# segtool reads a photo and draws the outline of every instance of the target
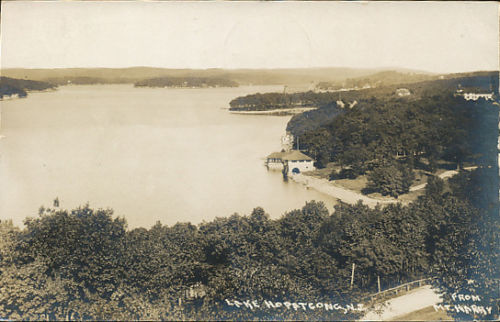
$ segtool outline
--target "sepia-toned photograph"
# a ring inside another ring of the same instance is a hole
[[[499,116],[499,4],[495,2],[241,1],[1,1],[0,31],[0,321],[75,321],[86,320],[127,321],[248,321],[375,321],[498,320],[500,307]]]

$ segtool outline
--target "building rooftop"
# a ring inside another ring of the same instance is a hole
[[[267,156],[268,159],[272,158],[273,159],[279,159],[293,161],[308,160],[312,161],[313,159],[301,152],[297,150],[291,150],[293,151],[285,152],[274,152]]]
[[[282,157],[283,160],[295,161],[302,160],[306,160],[310,161],[314,160],[310,157],[297,150],[292,150],[292,151],[285,153],[284,154]]]
[[[281,159],[284,154],[286,154],[286,152],[275,152],[271,153],[271,154],[267,156],[267,158],[280,159]]]

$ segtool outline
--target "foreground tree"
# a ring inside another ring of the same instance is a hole
[[[400,195],[409,192],[409,189],[414,179],[414,174],[411,168],[394,162],[388,165],[375,168],[368,176],[368,188],[381,193],[383,196],[388,195],[396,198]]]

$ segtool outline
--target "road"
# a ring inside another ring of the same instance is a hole
[[[309,188],[315,189],[315,190],[333,197],[343,201],[347,203],[354,204],[361,200],[367,205],[373,207],[379,203],[383,204],[386,203],[397,202],[397,200],[383,200],[371,198],[355,191],[350,190],[336,186],[327,180],[301,174],[296,174],[288,177],[294,181],[302,184]]]
[[[432,289],[430,285],[426,285],[413,290],[399,297],[393,298],[377,305],[374,309],[368,312],[361,320],[364,321],[375,321],[396,319],[397,317],[405,315],[412,312],[420,310],[439,303],[442,301],[439,294],[438,294]]]
[[[444,172],[437,176],[440,177],[442,179],[448,178],[454,176],[455,174],[459,174],[457,170],[449,170]],[[428,183],[424,183],[410,188],[410,192],[419,190],[425,188],[425,187],[427,184]],[[473,166],[471,167],[466,167],[463,169],[467,170],[471,170],[477,168],[477,166]]]
[[[365,204],[371,207],[373,207],[379,204],[384,204],[402,202],[401,200],[390,198],[392,199],[377,199],[369,197],[358,192],[334,185],[335,184],[326,179],[319,178],[302,174],[295,174],[288,177],[294,181],[304,185],[308,188],[310,188],[350,204],[356,204],[360,199]],[[458,173],[458,170],[449,170],[437,175],[443,179],[448,178]],[[416,191],[425,188],[426,183],[424,183],[410,188],[410,191]],[[476,166],[463,168],[469,170],[477,168]]]

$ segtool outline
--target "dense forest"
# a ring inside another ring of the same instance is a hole
[[[315,129],[303,132],[300,138],[301,147],[323,163],[334,160],[344,165],[358,168],[362,172],[373,163],[391,160],[399,156],[407,156],[408,162],[417,163],[423,158],[428,159],[430,168],[434,168],[433,164],[440,159],[458,163],[479,158],[477,149],[487,141],[491,144],[495,137],[490,135],[497,124],[495,116],[498,111],[498,105],[481,99],[477,101],[467,101],[460,97],[446,94],[442,96],[434,96],[415,101],[407,101],[403,99],[377,100],[378,99],[362,100],[354,107],[340,114],[332,120]]]
[[[146,79],[139,81],[134,84],[135,87],[190,87],[188,88],[197,87],[238,87],[239,84],[231,80],[223,78],[216,78],[194,77],[161,77],[157,78]]]
[[[180,223],[170,227],[158,223],[149,229],[139,228],[128,230],[125,219],[113,216],[112,210],[95,210],[86,206],[72,210],[40,208],[40,216],[26,219],[25,228],[19,229],[7,221],[0,222],[0,310],[3,318],[18,320],[65,319],[103,320],[174,319],[222,320],[273,319],[308,319],[333,320],[358,318],[362,312],[344,308],[357,307],[364,302],[363,297],[375,292],[378,276],[384,289],[421,277],[435,277],[435,284],[445,295],[445,303],[452,303],[452,294],[460,292],[480,296],[482,305],[492,307],[492,312],[486,316],[460,313],[457,318],[498,318],[499,229],[498,214],[498,168],[484,167],[471,172],[464,171],[448,181],[436,178],[426,187],[426,194],[408,206],[393,205],[371,209],[360,202],[355,205],[339,204],[331,213],[322,203],[310,202],[301,209],[291,211],[272,221],[262,208],[256,208],[248,217],[236,214],[200,224]],[[262,304],[264,300],[283,303],[335,303],[337,308],[311,310],[258,307],[242,306],[246,300]],[[354,285],[350,287],[351,266],[356,265]],[[240,301],[241,307],[228,304]]]
[[[52,89],[56,86],[50,83],[30,80],[9,78],[7,77],[0,77],[0,99],[6,96],[16,95],[16,94],[20,97],[27,97],[27,91],[39,91],[43,90]]]

